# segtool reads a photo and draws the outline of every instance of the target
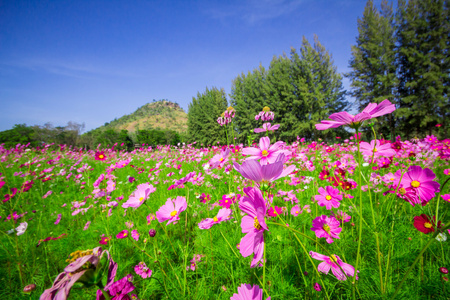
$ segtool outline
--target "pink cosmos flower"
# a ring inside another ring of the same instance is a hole
[[[357,128],[361,125],[363,121],[391,113],[395,110],[395,105],[386,99],[379,104],[374,103],[370,103],[362,112],[354,116],[345,111],[343,112],[335,113],[329,116],[331,120],[325,120],[321,121],[321,124],[315,124],[317,130],[325,130],[331,128],[336,128],[343,125],[348,125],[353,128]]]
[[[249,284],[242,284],[238,289],[238,293],[233,294],[233,296],[229,299],[232,300],[262,300],[263,294],[263,290],[257,285],[252,286]],[[269,300],[272,298],[270,297],[269,297],[265,300]]]
[[[242,150],[242,155],[251,155],[245,159],[246,161],[260,159],[261,165],[271,164],[275,162],[279,154],[283,153],[284,151],[279,149],[283,146],[284,142],[279,141],[272,145],[270,145],[270,139],[267,137],[261,137],[259,144],[259,148],[251,147],[247,147]]]
[[[320,238],[325,237],[328,244],[333,242],[333,238],[340,239],[339,235],[342,230],[343,229],[339,227],[340,224],[338,220],[332,216],[329,217],[325,215],[321,215],[321,216],[315,218],[312,222],[313,227],[311,228],[315,233],[318,238]]]
[[[417,204],[426,205],[431,199],[435,197],[436,193],[439,192],[440,184],[432,180],[437,176],[428,168],[423,169],[419,166],[410,166],[405,174],[401,177],[401,170],[398,170],[395,174],[396,179],[394,184],[399,187],[398,192],[398,196],[407,201],[413,206]]]
[[[226,148],[223,152],[223,149],[220,154],[216,154],[209,162],[210,167],[211,169],[218,168],[223,168],[224,164],[228,161],[228,158],[230,154],[230,152],[229,148]]]
[[[366,142],[361,142],[360,145],[360,149],[363,154],[363,155],[368,156],[371,158],[386,157],[391,157],[395,155],[396,151],[392,148],[390,143],[388,143],[381,145],[380,141],[378,140],[372,140],[370,144]]]
[[[314,197],[316,201],[317,201],[319,206],[325,206],[329,211],[332,207],[337,208],[340,206],[340,202],[343,198],[343,196],[339,194],[339,190],[335,189],[331,186],[327,186],[326,189],[319,187],[318,191],[320,195],[315,195]]]
[[[152,270],[151,270],[146,266],[145,262],[140,262],[139,264],[134,267],[135,272],[143,278],[143,279],[150,278],[152,274]]]
[[[146,199],[148,199],[149,195],[157,190],[152,185],[147,183],[143,183],[143,184],[138,185],[136,190],[131,194],[129,199],[121,206],[124,208],[132,207],[136,208],[142,205]]]
[[[161,223],[167,220],[169,220],[169,222],[165,225],[168,225],[173,222],[174,222],[175,225],[179,219],[179,214],[184,211],[186,210],[187,206],[186,198],[181,196],[176,196],[178,197],[174,200],[168,198],[165,204],[159,208],[160,209],[156,212],[156,216],[159,222]]]
[[[290,212],[291,214],[292,215],[296,217],[302,212],[299,206],[300,205],[296,205],[292,207]]]
[[[254,132],[257,133],[272,131],[279,129],[280,125],[281,124],[278,124],[271,126],[271,123],[264,123],[262,127],[263,128],[258,128],[254,129]]]
[[[132,231],[131,235],[134,240],[137,241],[139,240],[139,234],[137,230],[132,230]]]
[[[56,221],[54,223],[55,225],[59,224],[59,223],[61,219],[62,214],[58,214]]]
[[[327,275],[331,268],[331,270],[338,280],[345,280],[347,279],[346,275],[352,277],[354,276],[355,268],[349,264],[345,263],[341,260],[339,256],[335,255],[334,254],[330,257],[311,251],[309,253],[313,259],[323,261],[318,266],[318,271],[319,271]],[[341,268],[344,272],[345,274],[342,273]],[[355,277],[358,279],[358,276]]]
[[[201,254],[194,254],[193,259],[190,260],[190,265],[186,267],[186,268],[187,271],[192,270],[190,271],[195,271],[197,267],[197,263],[201,262],[201,259],[205,256]]]
[[[83,230],[87,230],[89,227],[91,223],[91,221],[88,221],[85,225],[83,229]]]
[[[230,216],[232,212],[231,209],[227,208],[224,208],[220,209],[216,216],[212,218],[207,218],[201,221],[198,225],[200,229],[209,229],[214,225],[226,220],[230,219]]]
[[[336,214],[333,212],[332,211],[331,216],[335,217],[339,222],[349,222],[351,218],[351,216],[342,211],[338,210]]]
[[[240,240],[240,252],[243,257],[247,257],[252,254],[254,255],[251,265],[252,269],[262,259],[264,248],[264,231],[269,230],[265,222],[264,218],[266,214],[266,204],[261,192],[258,188],[247,187],[243,189],[246,195],[239,203],[239,208],[246,214],[241,221],[242,232],[247,234]]]
[[[246,178],[254,181],[258,183],[266,183],[266,184],[288,175],[294,171],[296,167],[293,165],[288,166],[285,170],[283,167],[285,158],[285,154],[279,154],[274,163],[271,163],[266,165],[262,165],[256,160],[247,160],[243,162],[242,166],[234,162],[234,166],[235,170],[239,172],[242,176]]]
[[[147,217],[147,225],[150,225],[152,221],[156,219],[155,215],[151,213],[151,215],[150,213]]]

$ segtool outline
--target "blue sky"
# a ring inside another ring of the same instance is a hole
[[[179,103],[186,112],[193,97],[210,86],[223,87],[229,94],[234,77],[242,72],[246,73],[262,64],[267,67],[274,55],[288,54],[291,47],[299,49],[304,35],[312,44],[314,34],[318,35],[320,42],[331,52],[339,72],[347,72],[351,48],[357,36],[357,18],[362,16],[366,0],[321,0],[181,1],[119,1],[109,0],[43,1],[4,0],[0,5],[0,131],[10,129],[14,124],[41,125],[49,121],[56,126],[65,125],[69,121],[84,123],[87,131],[129,113],[153,99],[166,99]],[[348,81],[344,80],[345,88],[349,87]]]

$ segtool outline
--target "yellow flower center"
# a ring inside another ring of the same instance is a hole
[[[328,201],[329,201],[333,198],[329,195],[328,195],[324,198]]]
[[[330,231],[330,226],[328,224],[324,224],[326,225],[323,225],[322,229],[325,230],[329,235]]]
[[[220,158],[219,161],[221,162],[225,159],[222,158]]]
[[[268,151],[267,150],[263,150],[262,153],[263,156],[267,156],[268,155]]]
[[[65,261],[71,263],[75,261],[79,258],[87,255],[91,255],[93,254],[93,250],[91,249],[89,249],[85,251],[79,250],[78,250],[69,254],[70,258]]]
[[[254,227],[258,230],[260,230],[262,228],[261,225],[260,225],[258,220],[257,217],[254,217]]]
[[[173,217],[176,216],[177,212],[175,209],[174,211],[172,211],[170,215]]]
[[[425,228],[432,228],[433,227],[431,223],[429,222],[425,222],[424,225]]]
[[[337,259],[335,255],[334,254],[330,256],[330,258],[331,262],[336,263],[337,263]]]
[[[140,197],[139,200],[142,201],[145,199],[142,197]]]
[[[415,180],[411,182],[411,186],[415,188],[418,188],[420,186],[420,182],[419,182]]]
[[[102,159],[104,158],[104,155],[100,154],[102,155],[99,155],[99,158]]]
[[[297,214],[299,214],[299,211],[294,212]]]
[[[270,108],[267,106],[266,105],[263,109],[264,112],[266,112],[270,111]]]
[[[400,194],[404,195],[406,192],[405,188],[400,188],[399,190]]]
[[[218,218],[215,216],[213,219],[214,222],[218,222]]]
[[[233,107],[229,106],[227,109],[227,111],[232,111],[235,109]]]

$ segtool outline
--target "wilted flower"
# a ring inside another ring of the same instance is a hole
[[[28,225],[27,222],[22,222],[24,223],[20,223],[20,225],[16,228],[17,234],[17,236],[19,236],[25,233],[26,230]]]
[[[24,293],[31,293],[32,291],[36,289],[36,285],[34,284],[28,284],[30,285],[25,286],[23,290]]]
[[[104,252],[100,246],[92,250],[77,251],[70,254],[69,265],[56,278],[51,288],[44,291],[39,300],[66,299],[68,296],[72,287],[75,282],[80,281],[88,286],[95,285],[101,281],[106,271],[107,271],[107,284],[105,287],[105,291],[113,281],[117,270],[117,264],[112,259],[109,252],[106,249]],[[103,257],[106,257],[106,261],[104,261]]]

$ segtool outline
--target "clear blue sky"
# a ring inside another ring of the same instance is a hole
[[[332,54],[339,72],[347,72],[351,48],[357,36],[357,18],[362,16],[366,0],[309,0],[287,1],[280,0],[224,1],[124,1],[104,0],[46,1],[0,0],[0,131],[12,128],[13,124],[41,125],[50,121],[54,126],[66,125],[68,121],[85,122],[87,131],[131,112],[154,99],[166,99],[179,103],[186,112],[192,97],[212,86],[223,87],[229,94],[233,80],[238,74],[252,70],[261,64],[267,67],[274,55],[288,54],[291,47],[300,48],[303,35],[312,43],[315,33],[321,42]],[[344,79],[344,86],[348,88],[348,81]]]

